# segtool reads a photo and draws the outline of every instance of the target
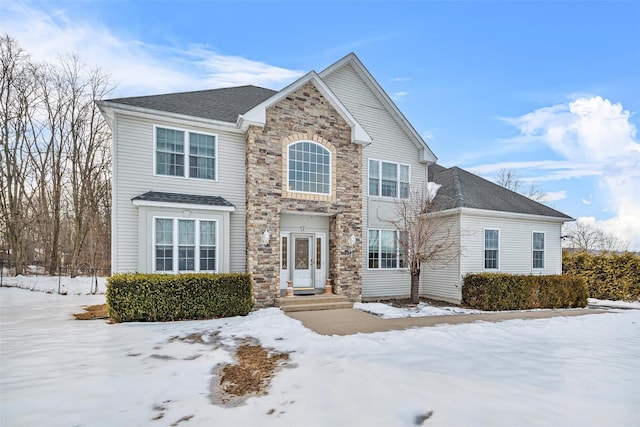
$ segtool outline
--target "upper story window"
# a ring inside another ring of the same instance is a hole
[[[184,130],[155,127],[156,174],[162,175],[206,179],[216,180],[216,150],[217,136],[208,134],[189,132]]]
[[[288,147],[288,190],[298,192],[325,194],[327,195],[331,194],[331,152],[321,144],[309,141],[301,141],[292,143]]]
[[[499,269],[499,230],[493,229],[485,229],[484,234],[484,269]]]
[[[405,199],[409,199],[410,171],[409,166],[401,164],[369,159],[369,195],[372,196],[398,198]]]
[[[533,269],[545,269],[545,232],[532,232],[532,265]]]

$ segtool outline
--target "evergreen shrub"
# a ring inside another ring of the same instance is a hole
[[[589,297],[608,300],[619,300],[636,301],[640,299],[640,255],[629,252],[621,254],[610,253],[594,254],[583,252],[574,253],[570,251],[563,251],[563,273],[581,276],[586,280],[589,290]]]
[[[479,273],[477,274],[467,274],[464,278],[462,293],[462,304],[477,309],[489,311],[508,310],[521,310],[545,308],[574,308],[587,306],[588,289],[584,279],[574,275],[519,275],[500,273]]]
[[[167,274],[149,274],[127,273],[113,275],[108,280],[106,295],[109,317],[115,322],[140,321],[167,321],[205,319],[249,314],[253,306],[251,275],[243,273],[228,273],[222,274],[200,273],[171,275]]]

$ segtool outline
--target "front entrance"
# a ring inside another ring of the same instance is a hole
[[[294,288],[314,288],[313,259],[313,236],[308,236],[292,235],[293,243],[293,266],[292,279]]]
[[[291,233],[281,232],[280,283],[281,289],[286,289],[287,285],[287,281],[292,280],[293,289],[313,291],[316,289],[324,289],[327,277],[328,259],[327,234],[318,232],[314,233]]]

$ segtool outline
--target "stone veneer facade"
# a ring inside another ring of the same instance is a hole
[[[332,280],[334,293],[348,296],[351,301],[360,301],[362,285],[362,246],[360,241],[362,234],[362,146],[351,142],[351,128],[311,81],[267,109],[265,127],[250,126],[247,133],[247,271],[253,276],[255,308],[273,306],[280,293],[280,217],[282,212],[329,215],[329,256],[328,277]],[[286,173],[287,169],[287,144],[299,140],[308,140],[320,143],[332,152],[332,193],[328,196],[287,191]],[[261,236],[266,229],[271,235],[269,247],[262,244]],[[352,233],[358,238],[357,243],[351,249],[348,242]]]

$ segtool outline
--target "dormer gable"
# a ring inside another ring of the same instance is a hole
[[[250,110],[238,117],[237,125],[241,129],[245,131],[252,125],[264,127],[266,120],[266,111],[270,107],[291,94],[308,83],[312,83],[325,98],[329,101],[332,106],[348,124],[351,129],[351,142],[364,145],[370,144],[373,140],[369,135],[315,71],[311,71]]]
[[[423,139],[387,94],[378,83],[373,76],[354,53],[350,53],[344,57],[320,72],[319,76],[324,79],[337,71],[347,67],[351,67],[365,84],[400,127],[406,133],[408,137],[416,146],[420,153],[420,161],[423,163],[435,163],[438,159]]]

